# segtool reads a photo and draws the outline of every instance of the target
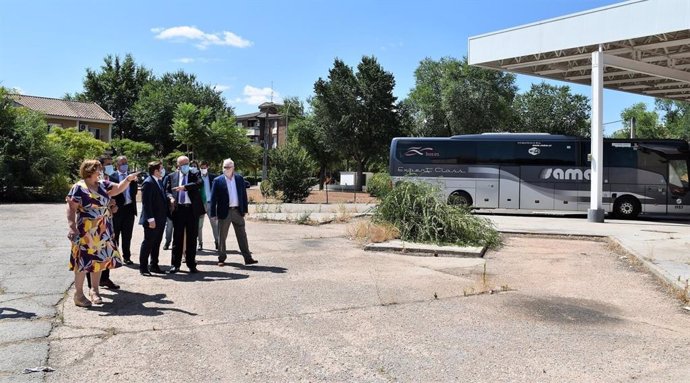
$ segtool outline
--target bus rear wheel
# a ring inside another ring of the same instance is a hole
[[[469,207],[472,205],[472,198],[467,192],[463,191],[453,191],[448,198],[448,204]]]
[[[624,196],[617,198],[614,204],[613,211],[615,217],[621,219],[634,219],[638,216],[641,211],[641,205],[637,198],[630,196]]]

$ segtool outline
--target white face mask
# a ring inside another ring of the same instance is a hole
[[[208,174],[208,170],[209,169],[204,168],[200,169],[200,171],[202,176],[206,176]]]
[[[224,175],[229,178],[233,176],[233,169],[224,169]]]

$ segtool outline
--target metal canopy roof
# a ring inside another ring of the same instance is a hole
[[[603,87],[654,97],[690,101],[690,0],[633,0],[583,12],[469,38],[468,47],[468,60],[471,65],[587,85],[591,84],[592,53],[598,51],[600,46],[605,56]]]

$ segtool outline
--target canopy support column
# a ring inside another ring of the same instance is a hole
[[[603,85],[604,57],[601,46],[598,51],[592,53],[592,65],[591,76],[592,98],[591,123],[591,179],[590,208],[588,211],[588,221],[593,222],[604,222],[605,211],[602,207],[603,187]]]

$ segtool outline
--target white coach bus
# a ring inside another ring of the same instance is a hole
[[[590,205],[590,140],[585,138],[549,134],[492,133],[472,135],[461,135],[448,138],[393,138],[390,153],[390,173],[395,182],[411,177],[434,184],[440,188],[448,202],[465,205],[475,208],[493,208],[538,211],[587,211]],[[690,195],[688,187],[688,162],[690,158],[688,143],[682,140],[604,139],[603,208],[615,217],[630,219],[637,217],[640,213],[675,214],[690,212]]]

